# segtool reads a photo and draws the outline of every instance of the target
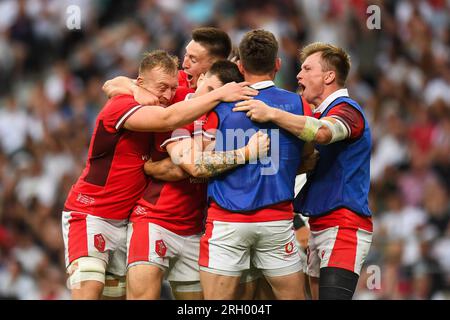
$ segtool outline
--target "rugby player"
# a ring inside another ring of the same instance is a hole
[[[255,131],[263,128],[269,131],[273,145],[273,135],[278,134],[276,140],[278,151],[272,147],[268,163],[259,162],[242,166],[210,179],[208,186],[208,198],[209,204],[205,235],[201,239],[199,263],[200,267],[201,281],[206,299],[236,299],[241,276],[252,265],[261,271],[269,283],[277,299],[304,299],[302,269],[292,223],[293,215],[294,182],[302,154],[303,145],[295,137],[273,125],[259,125],[250,121],[243,113],[233,113],[231,109],[234,104],[219,104],[210,115],[214,113],[218,120],[215,150],[228,150],[239,146],[245,139],[237,139],[237,143],[230,145],[225,142],[229,140],[228,131]],[[259,90],[259,98],[274,104],[279,108],[298,115],[304,115],[303,103],[298,95],[275,87],[273,80],[282,62],[277,58],[278,44],[272,33],[261,30],[252,30],[245,35],[239,46],[240,59],[237,65],[247,81],[251,83],[253,88]]]
[[[301,50],[301,69],[297,77],[304,98],[314,107],[314,117],[294,115],[272,107],[261,101],[243,102],[237,104],[235,110],[247,112],[247,116],[254,121],[263,122],[272,122],[287,130],[302,140],[316,143],[320,156],[317,166],[296,199],[295,204],[296,211],[308,216],[311,230],[311,237],[309,241],[308,269],[313,297],[321,299],[352,299],[362,266],[369,251],[372,239],[372,221],[368,201],[370,182],[369,170],[370,166],[371,138],[370,129],[363,110],[356,101],[350,98],[345,84],[350,68],[350,57],[344,50],[331,44],[319,43],[312,43]]]

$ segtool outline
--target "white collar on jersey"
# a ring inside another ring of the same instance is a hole
[[[340,97],[349,97],[348,90],[345,88],[344,88],[336,91],[329,95],[313,112],[316,113],[320,112],[320,113],[324,112],[329,105],[335,100]]]
[[[269,80],[265,80],[267,81],[262,81],[255,83],[249,86],[252,88],[256,90],[266,89],[267,88],[275,85],[273,81]]]

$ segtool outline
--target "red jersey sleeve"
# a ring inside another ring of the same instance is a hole
[[[219,120],[217,115],[215,111],[210,111],[209,113],[201,117],[200,119],[202,119],[201,131],[199,130],[194,131],[194,134],[203,134],[204,137],[211,140],[215,139],[216,130],[217,130],[219,124]]]
[[[195,135],[201,134],[206,138],[212,140],[215,138],[215,131],[218,126],[218,119],[217,114],[213,111],[212,111],[205,115],[204,115],[190,124],[178,129],[174,130],[166,140],[161,144],[161,148],[164,150],[167,145],[172,142],[182,140],[180,139],[190,138]]]
[[[142,107],[139,103],[134,100],[133,96],[129,95],[119,95],[110,99],[106,104],[102,111],[100,118],[103,122],[105,128],[110,132],[116,132],[120,130],[123,126],[127,119],[134,113]]]
[[[159,152],[165,153],[166,152],[165,147],[163,147],[164,142],[169,139],[171,138],[171,136],[172,132],[160,132],[154,134],[154,149],[158,151]]]
[[[361,113],[356,109],[352,107],[345,103],[342,103],[335,107],[330,111],[328,112],[327,117],[331,117],[335,118],[339,120],[346,126],[350,133],[350,139],[357,139],[362,136],[364,129],[364,119]]]
[[[168,144],[172,143],[173,142],[192,137],[193,128],[194,128],[193,124],[189,124],[189,125],[176,129],[173,131],[166,134],[165,139],[159,141],[162,142],[159,144],[162,151],[164,151]]]

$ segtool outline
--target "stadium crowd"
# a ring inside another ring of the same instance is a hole
[[[136,76],[136,68],[144,52],[153,49],[164,49],[182,58],[192,29],[203,25],[219,27],[228,33],[235,44],[249,29],[260,28],[273,32],[281,44],[282,67],[275,82],[279,86],[294,92],[297,88],[296,75],[299,69],[298,49],[313,41],[325,41],[341,46],[350,52],[353,66],[348,85],[349,92],[364,106],[371,125],[374,147],[372,151],[370,204],[374,215],[374,239],[354,299],[450,299],[450,0],[409,1],[321,0],[238,1],[178,0],[98,1],[78,0],[5,0],[0,2],[0,203],[0,298],[27,299],[69,299],[64,264],[64,248],[61,232],[61,212],[69,189],[83,169],[96,116],[107,99],[101,89],[103,82],[117,75]],[[381,8],[381,29],[368,29],[366,8],[373,3]],[[69,15],[66,9],[71,5],[80,6],[81,27],[70,31],[66,23]],[[168,291],[163,293],[165,298],[170,298]]]

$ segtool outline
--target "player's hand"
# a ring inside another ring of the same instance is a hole
[[[313,153],[309,154],[306,156],[302,157],[301,162],[301,164],[297,172],[297,174],[307,173],[308,172],[313,171],[316,166],[317,163],[320,158],[320,155],[318,150],[314,149]]]
[[[261,159],[267,156],[270,146],[270,140],[269,136],[265,133],[259,131],[253,135],[250,139],[248,143],[245,148],[245,158],[249,161],[253,161],[257,159]]]
[[[102,88],[102,89],[109,98],[122,94],[127,94],[132,95],[133,93],[132,89],[133,81],[132,79],[123,76],[119,76],[105,82]]]
[[[133,84],[132,89],[134,99],[141,105],[146,106],[155,106],[160,105],[160,102],[158,97],[153,94],[149,91],[135,84]]]
[[[242,111],[247,112],[246,114],[252,121],[261,122],[267,122],[273,120],[273,113],[274,109],[263,102],[254,98],[253,100],[249,100],[236,103],[236,105],[233,109],[234,112]]]
[[[258,94],[258,91],[252,88],[248,87],[249,82],[242,82],[238,83],[234,82],[230,82],[221,87],[215,90],[219,91],[220,100],[227,102],[232,102],[242,100],[247,100],[251,99]]]

